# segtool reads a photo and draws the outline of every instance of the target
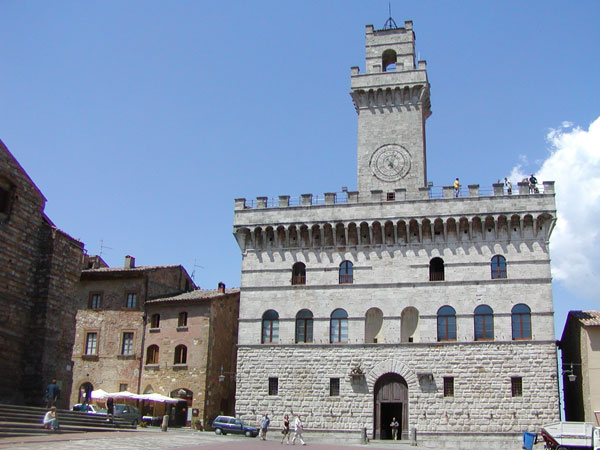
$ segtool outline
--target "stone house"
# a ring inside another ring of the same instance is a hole
[[[181,399],[171,411],[171,423],[182,425],[193,420],[200,420],[203,425],[209,425],[218,414],[234,414],[237,325],[239,306],[239,289],[226,290],[222,282],[217,290],[196,290],[176,296],[146,301],[146,313],[149,321],[145,331],[145,346],[141,385],[143,394],[156,393]],[[164,403],[144,404],[145,415],[161,416],[165,412]]]
[[[82,270],[77,289],[77,307],[75,337],[72,352],[74,389],[70,397],[70,404],[80,403],[85,396],[84,392],[100,388],[108,392],[128,390],[135,393],[140,391],[146,320],[145,306],[148,301],[157,298],[181,294],[195,288],[194,283],[182,266],[178,265],[150,266],[135,267],[135,258],[127,256],[123,267],[105,267],[101,259],[93,257],[87,260],[89,268]]]
[[[549,248],[549,240],[556,218],[554,182],[544,182],[538,193],[522,182],[509,194],[500,183],[489,188],[445,186],[438,190],[427,183],[425,123],[431,112],[426,61],[415,61],[415,35],[410,20],[402,28],[391,26],[379,30],[366,26],[366,71],[351,68],[351,96],[358,116],[357,191],[330,192],[319,198],[304,193],[298,202],[283,194],[277,201],[235,199],[233,232],[242,253],[236,404],[236,414],[252,422],[264,411],[277,418],[286,413],[302,413],[307,430],[357,440],[364,426],[370,438],[390,439],[392,417],[400,422],[402,439],[435,442],[440,449],[447,445],[449,433],[476,448],[506,448],[507,442],[518,443],[522,432],[559,419],[558,393]]]
[[[70,357],[74,335],[76,300],[75,292],[80,273],[84,245],[56,227],[44,212],[46,198],[4,144],[0,140],[0,362],[0,376],[3,380],[0,386],[0,402],[18,403],[32,405],[42,405],[45,385],[53,378],[57,379],[63,393],[57,404],[66,408],[71,388],[71,361]]]
[[[567,318],[560,342],[562,357],[562,370],[564,395],[565,417],[567,421],[581,421],[590,422],[600,425],[600,311],[570,311]]]

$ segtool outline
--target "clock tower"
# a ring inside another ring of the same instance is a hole
[[[351,94],[358,116],[357,181],[359,193],[363,195],[373,191],[381,191],[388,199],[421,198],[420,190],[426,189],[426,161],[425,122],[431,113],[428,81],[425,61],[415,62],[415,37],[411,21],[405,21],[405,28],[391,27],[376,31],[371,24],[366,27],[366,73],[360,75],[358,67],[351,68]]]

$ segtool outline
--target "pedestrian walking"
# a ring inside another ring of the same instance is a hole
[[[302,436],[303,424],[301,420],[301,416],[298,414],[295,419],[294,425],[295,431],[294,436],[292,440],[292,445],[295,445],[296,438],[297,440],[298,438],[301,445],[306,445],[306,444],[303,440]]]
[[[394,416],[390,425],[392,432],[392,436],[393,440],[397,440],[399,424],[395,417]]]
[[[114,416],[114,399],[111,397],[109,397],[106,402],[107,410],[107,417],[106,421],[108,422],[113,420]]]
[[[283,436],[281,442],[282,445],[284,441],[287,437],[287,443],[289,446],[290,440],[290,423],[288,414],[285,414],[283,420],[283,425],[282,432]]]
[[[262,440],[266,440],[266,437],[268,429],[269,423],[270,425],[270,420],[267,413],[265,413],[261,421],[260,426],[260,436]]]
[[[45,398],[47,406],[48,410],[53,406],[60,395],[60,389],[57,383],[57,379],[52,379],[50,384],[47,385],[45,393]]]

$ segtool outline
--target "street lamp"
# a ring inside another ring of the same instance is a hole
[[[221,365],[220,370],[220,374],[218,377],[218,381],[220,382],[224,382],[226,377],[226,375],[235,375],[235,372],[224,372],[223,367],[223,365]]]
[[[563,367],[563,376],[565,376],[566,375],[570,383],[571,382],[575,382],[577,378],[577,377],[574,373],[574,364],[572,363],[571,362],[568,369],[564,369]]]

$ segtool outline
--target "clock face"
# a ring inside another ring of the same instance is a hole
[[[388,144],[377,149],[373,154],[370,161],[370,166],[375,176],[381,180],[390,182],[399,180],[407,174],[410,168],[410,155],[406,149],[399,145],[393,144]]]

